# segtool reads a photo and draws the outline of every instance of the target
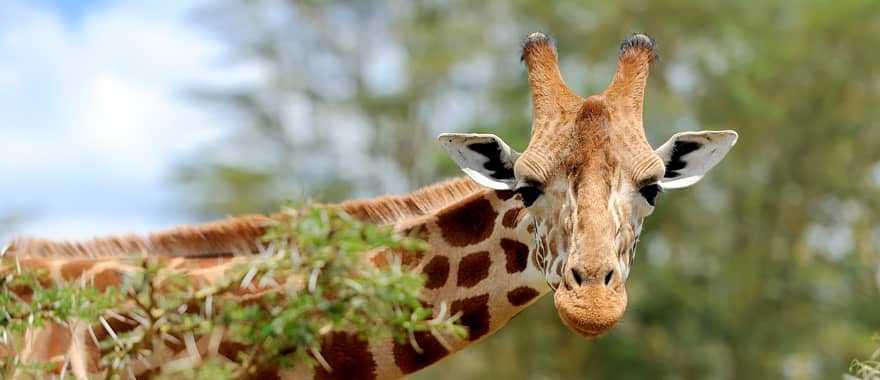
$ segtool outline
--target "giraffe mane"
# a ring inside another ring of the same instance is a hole
[[[143,254],[164,256],[209,258],[251,254],[258,250],[257,242],[270,222],[280,216],[246,215],[198,225],[183,225],[147,235],[131,234],[97,238],[84,241],[62,241],[34,238],[17,238],[0,254],[35,257],[101,257]],[[481,187],[466,176],[429,186],[408,194],[349,201],[330,206],[340,207],[357,219],[370,223],[389,224],[426,215],[448,204],[479,191]]]
[[[36,257],[99,257],[144,254],[164,256],[189,256],[206,257],[229,256],[252,251],[256,241],[263,233],[269,217],[258,215],[248,215],[197,225],[182,225],[147,235],[131,234],[103,237],[82,241],[60,241],[36,238],[20,238],[13,240],[6,253],[10,255]]]
[[[414,192],[402,195],[386,196],[370,199],[347,201],[339,204],[347,213],[363,221],[378,224],[391,224],[426,215],[442,207],[480,191],[483,187],[467,177],[461,177],[424,187]]]

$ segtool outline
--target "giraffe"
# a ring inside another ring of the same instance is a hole
[[[437,313],[457,313],[468,332],[466,337],[445,344],[429,333],[415,333],[415,345],[391,340],[366,342],[349,333],[330,333],[322,343],[321,353],[330,368],[299,369],[263,375],[267,378],[364,379],[396,379],[419,370],[489,336],[542,296],[552,292],[560,320],[573,332],[589,339],[604,334],[621,320],[628,302],[625,282],[629,276],[643,220],[653,211],[658,195],[665,190],[684,188],[697,182],[726,155],[738,138],[734,131],[680,132],[654,150],[645,137],[642,119],[644,94],[650,66],[658,59],[654,40],[641,32],[625,38],[619,50],[617,70],[605,92],[585,98],[577,95],[563,82],[554,41],[542,33],[532,33],[522,43],[522,56],[532,97],[533,122],[530,142],[524,152],[516,152],[494,134],[442,133],[437,140],[467,176],[436,184],[409,194],[343,202],[334,206],[365,222],[390,225],[426,240],[431,248],[407,265],[427,277],[421,299]],[[222,272],[233,263],[248,260],[270,216],[242,216],[199,226],[184,226],[146,236],[121,236],[82,242],[58,242],[36,239],[14,240],[4,254],[18,257],[22,266],[47,269],[57,279],[89,279],[99,288],[118,285],[128,270],[119,258],[139,250],[166,257],[187,273],[206,275]],[[89,347],[82,328],[49,327],[33,333],[27,354],[30,358],[67,361],[77,378],[87,378],[96,371],[93,347]],[[373,266],[388,262],[387,252],[375,252],[366,260]],[[137,368],[138,377],[151,368]],[[185,348],[171,355],[185,355]]]

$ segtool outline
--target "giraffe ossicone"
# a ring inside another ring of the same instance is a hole
[[[520,154],[492,134],[441,134],[437,139],[468,177],[440,183],[407,195],[344,202],[336,205],[362,221],[389,225],[428,241],[431,249],[403,264],[427,277],[421,299],[438,314],[458,314],[469,332],[466,338],[447,341],[425,332],[415,333],[407,344],[389,340],[365,343],[352,335],[335,332],[327,335],[319,355],[327,366],[272,374],[276,378],[336,378],[393,379],[418,371],[497,331],[519,312],[547,293],[552,293],[561,322],[580,335],[591,338],[605,333],[621,319],[628,303],[625,282],[630,272],[643,220],[652,212],[659,192],[694,185],[727,154],[738,138],[734,131],[679,132],[655,150],[647,143],[642,123],[643,101],[650,66],[658,59],[655,41],[642,33],[625,38],[619,51],[617,69],[606,91],[586,98],[578,96],[563,82],[554,41],[541,33],[530,34],[523,42],[522,59],[527,68],[532,98],[533,123],[529,145]],[[254,252],[268,216],[247,216],[200,226],[183,227],[147,236],[128,236],[73,243],[28,239],[15,240],[6,253],[22,259],[23,265],[41,267],[66,278],[95,278],[105,287],[120,283],[125,270],[118,255],[141,251],[173,257],[183,265],[207,272]],[[64,355],[79,378],[96,371],[80,330],[32,334],[30,360]],[[390,259],[377,252],[368,262],[385,266]],[[178,353],[207,346],[208,336]]]

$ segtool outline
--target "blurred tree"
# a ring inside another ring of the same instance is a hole
[[[25,221],[25,213],[15,210],[4,214],[0,214],[0,242],[7,242],[11,239],[12,235],[16,228]],[[3,249],[2,245],[0,245],[0,249]]]
[[[192,162],[186,181],[207,198],[204,209],[216,213],[260,211],[273,208],[277,199],[297,189],[331,198],[406,190],[457,171],[432,141],[436,132],[470,130],[495,132],[520,150],[527,144],[530,118],[524,68],[518,61],[518,41],[530,31],[545,30],[557,38],[562,66],[571,87],[585,95],[601,91],[610,79],[620,39],[634,31],[647,31],[659,41],[662,60],[652,74],[645,106],[649,139],[657,145],[679,130],[736,129],[741,140],[723,164],[694,189],[664,196],[645,229],[639,259],[629,283],[630,308],[623,322],[610,335],[587,342],[568,332],[558,320],[549,299],[540,302],[496,336],[415,377],[420,378],[742,378],[820,379],[841,376],[852,359],[870,351],[872,332],[880,327],[877,279],[880,203],[880,86],[880,3],[873,1],[804,2],[558,1],[469,2],[391,1],[259,1],[229,0],[205,10],[198,16],[229,40],[235,58],[258,62],[267,72],[261,83],[241,91],[203,90],[202,95],[228,105],[246,118],[228,142],[205,150],[227,153]]]

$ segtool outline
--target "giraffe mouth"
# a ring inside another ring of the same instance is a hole
[[[578,334],[586,338],[596,338],[604,334],[608,329],[595,329],[588,327],[583,326],[570,318],[566,313],[559,312],[559,315],[561,320],[566,327]]]
[[[577,289],[570,290],[561,289],[556,291],[554,299],[558,314],[565,325],[577,334],[587,338],[594,338],[602,335],[614,327],[623,316],[627,305],[627,297],[625,289],[621,291],[616,291],[598,286],[587,286]]]

